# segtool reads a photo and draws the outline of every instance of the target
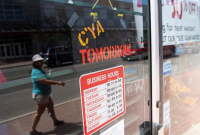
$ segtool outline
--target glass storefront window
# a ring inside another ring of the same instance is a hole
[[[48,111],[42,114],[40,121],[36,129],[46,134],[97,134],[104,135],[115,130],[114,134],[123,134],[127,135],[134,134],[151,134],[151,110],[148,104],[150,101],[150,84],[151,80],[150,75],[150,56],[149,54],[151,46],[149,42],[149,16],[148,9],[149,5],[147,0],[130,1],[126,0],[91,1],[85,0],[30,0],[26,1],[16,0],[3,0],[2,5],[2,17],[0,21],[0,99],[0,133],[19,135],[27,134],[31,128],[32,120],[36,110],[35,107],[40,108],[40,104],[45,105]],[[48,89],[50,84],[61,84],[66,86],[52,85],[52,93],[45,95],[33,91],[35,81],[45,85],[45,90]],[[32,62],[32,57],[36,54],[44,59],[41,72],[37,66],[37,62],[42,63],[42,61]],[[54,116],[53,106],[58,120],[64,120],[63,124],[53,129],[53,125],[57,125]],[[34,73],[37,68],[44,78],[39,78],[35,79]],[[46,84],[42,81],[47,81],[50,79],[56,81],[53,83]],[[39,100],[44,101],[44,97],[48,99],[43,102],[39,102]],[[48,117],[52,117],[53,121]]]
[[[12,4],[13,2],[13,0],[3,0],[3,3],[6,4]]]
[[[163,38],[162,36],[163,44],[163,86],[161,94],[163,105],[161,112],[161,122],[164,127],[164,134],[166,135],[171,134],[176,135],[180,134],[184,135],[189,134],[199,134],[200,132],[198,127],[200,122],[198,114],[199,112],[199,88],[198,84],[199,84],[198,78],[199,72],[199,55],[200,35],[199,24],[200,20],[199,7],[199,0],[181,0],[171,1],[163,0],[162,3],[162,24]]]

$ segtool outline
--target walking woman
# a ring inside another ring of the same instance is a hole
[[[33,92],[32,96],[33,98],[36,102],[36,112],[34,116],[33,115],[32,126],[30,130],[29,135],[42,135],[42,132],[40,132],[36,131],[36,127],[39,122],[40,119],[46,108],[48,109],[48,112],[54,123],[54,126],[58,126],[64,123],[63,121],[59,121],[56,117],[54,110],[54,104],[51,97],[50,96],[52,90],[51,89],[51,85],[60,85],[64,86],[66,84],[63,82],[59,82],[50,80],[50,78],[42,69],[43,62],[43,58],[38,54],[37,54],[32,57],[33,62],[33,69],[31,75],[33,86]]]

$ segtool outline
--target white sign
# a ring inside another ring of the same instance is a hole
[[[168,102],[164,103],[163,112],[163,122],[167,121],[170,117],[170,101],[166,101]]]
[[[162,25],[163,31],[163,45],[171,45],[185,43],[196,42],[200,41],[200,28],[199,30],[200,24],[199,5],[199,0],[173,0],[175,1],[167,0],[162,0],[162,11],[163,27]]]
[[[122,120],[111,127],[99,135],[124,135],[124,119]]]
[[[163,123],[164,131],[163,130],[163,135],[169,135],[170,133],[170,117],[168,120]]]
[[[118,66],[116,67],[115,67],[82,75],[80,78],[80,87],[81,95],[82,107],[83,121],[84,133],[85,135],[89,135],[97,131],[114,120],[121,116],[125,113],[125,105],[124,74],[124,67],[122,66]]]

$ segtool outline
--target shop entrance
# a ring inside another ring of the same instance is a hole
[[[16,43],[18,44],[14,44],[14,48],[15,56],[17,57],[21,57],[26,55],[25,45],[23,44],[22,44]]]
[[[11,49],[9,44],[5,45],[0,45],[1,51],[1,57],[3,58],[7,58],[11,57]]]

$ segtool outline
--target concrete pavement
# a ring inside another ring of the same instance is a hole
[[[191,128],[189,130],[182,134],[183,135],[199,135],[200,133],[200,121],[199,123],[195,125],[191,125]]]
[[[48,116],[47,109],[42,116],[37,128],[38,131],[42,131],[45,134],[71,134],[80,134],[82,131],[81,107],[79,103],[80,103],[80,99],[77,99],[59,106],[55,107],[55,111],[58,119],[60,120],[64,120],[65,122],[64,124],[60,126],[55,128],[53,125],[53,122],[49,115]],[[21,118],[14,120],[8,122],[0,125],[0,133],[4,131],[5,135],[9,134],[10,135],[28,135],[28,133],[30,129],[32,121],[33,114],[27,116],[25,116]]]

